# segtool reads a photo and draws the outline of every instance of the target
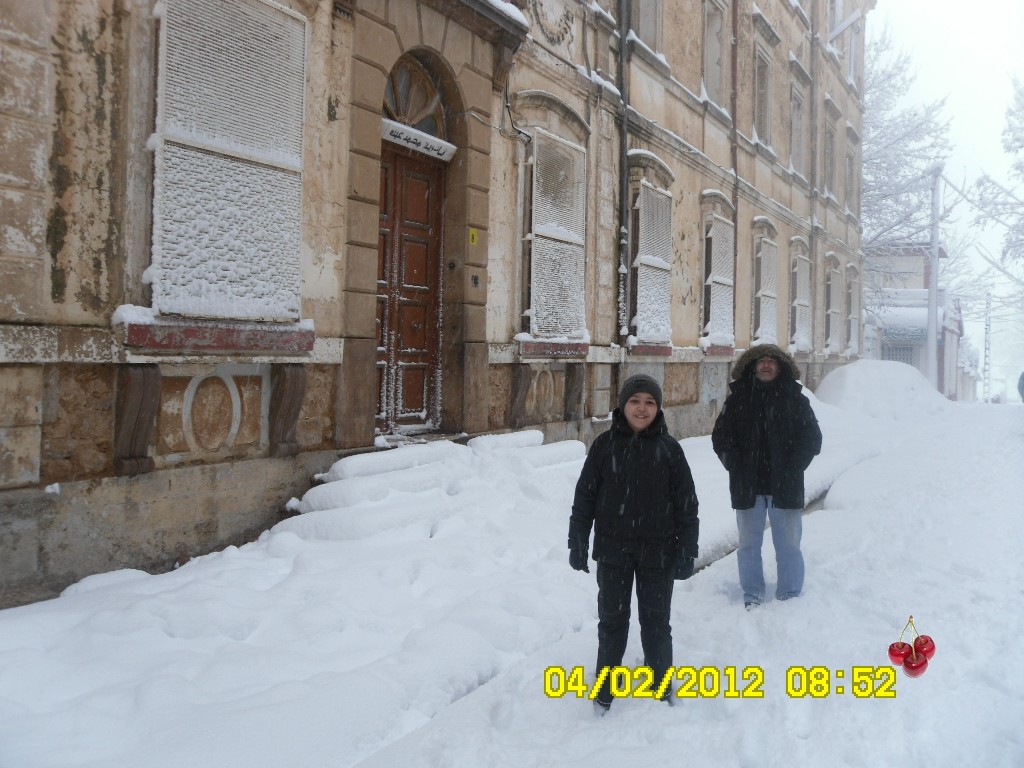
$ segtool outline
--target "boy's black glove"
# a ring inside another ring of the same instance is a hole
[[[680,555],[675,563],[674,580],[687,580],[694,574],[694,568],[695,558],[684,555]]]
[[[571,567],[575,570],[581,571],[589,573],[587,544],[585,540],[570,537],[568,541],[569,551],[569,560]]]

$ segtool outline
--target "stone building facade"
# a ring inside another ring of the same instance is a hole
[[[861,76],[865,18],[872,0],[132,0],[0,0],[0,130],[5,148],[0,168],[0,605],[50,597],[79,577],[116,568],[167,569],[192,556],[248,540],[277,521],[288,501],[346,452],[378,450],[409,436],[461,436],[523,428],[541,428],[548,439],[590,439],[606,426],[619,380],[640,370],[662,380],[669,423],[677,437],[708,433],[724,396],[733,355],[761,340],[790,348],[812,389],[828,370],[857,356],[861,345],[859,211]]]

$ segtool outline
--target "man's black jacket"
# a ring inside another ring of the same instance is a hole
[[[790,376],[789,365],[784,363],[778,377],[767,386],[755,381],[752,365],[730,384],[730,392],[716,422],[712,436],[713,449],[729,473],[731,502],[734,509],[748,509],[753,507],[757,493],[771,494],[774,507],[786,509],[802,509],[805,505],[804,472],[821,448],[822,435],[808,398],[802,393],[800,384]],[[770,488],[758,489],[758,474],[763,462],[770,470]]]

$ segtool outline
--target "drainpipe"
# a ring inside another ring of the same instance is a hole
[[[734,176],[732,195],[734,235],[733,254],[733,290],[734,348],[735,344],[736,323],[738,302],[736,292],[738,271],[739,233],[739,212],[738,208],[739,188],[738,147],[738,91],[739,23],[738,2],[731,3],[731,54],[730,79],[731,83],[730,106],[732,119],[731,136],[731,158]]]
[[[629,301],[631,293],[631,274],[629,266],[628,239],[629,215],[628,142],[628,108],[629,104],[627,71],[629,19],[630,0],[618,0],[619,57],[617,79],[617,86],[620,93],[621,123],[619,139],[619,164],[620,168],[619,189],[619,279],[618,283],[619,319],[619,334],[623,337],[629,336]]]
[[[819,41],[818,32],[819,14],[818,3],[813,3],[811,10],[810,74],[811,80],[810,103],[810,134],[811,144],[809,204],[809,221],[810,229],[808,241],[809,257],[812,267],[817,264],[816,253],[816,229],[815,224],[819,178],[819,132],[818,117],[819,113],[818,82]],[[811,349],[809,353],[808,376],[815,357],[815,327],[817,312],[811,311]],[[814,295],[817,290],[816,281],[811,278],[811,308],[815,307]]]

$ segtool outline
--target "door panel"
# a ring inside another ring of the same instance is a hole
[[[407,291],[418,289],[426,290],[428,281],[429,257],[429,243],[422,241],[416,241],[411,238],[407,238],[403,245],[402,276],[403,288]]]
[[[408,419],[418,417],[422,419],[428,409],[428,373],[426,365],[404,364],[398,367],[399,379],[399,390],[401,394],[401,402],[395,407],[399,417]]]
[[[426,348],[427,342],[426,326],[427,328],[426,306],[414,304],[403,304],[400,310],[399,327],[401,331],[399,341],[399,348],[404,353],[424,352]]]
[[[401,427],[439,428],[439,393],[435,391],[439,372],[441,228],[444,165],[404,153],[385,143],[382,156],[377,316],[378,348],[378,398],[377,427],[384,432],[392,432]]]
[[[431,188],[430,179],[424,176],[410,175],[403,178],[403,216],[407,224],[425,227],[431,226],[431,210],[432,194],[436,191]]]

